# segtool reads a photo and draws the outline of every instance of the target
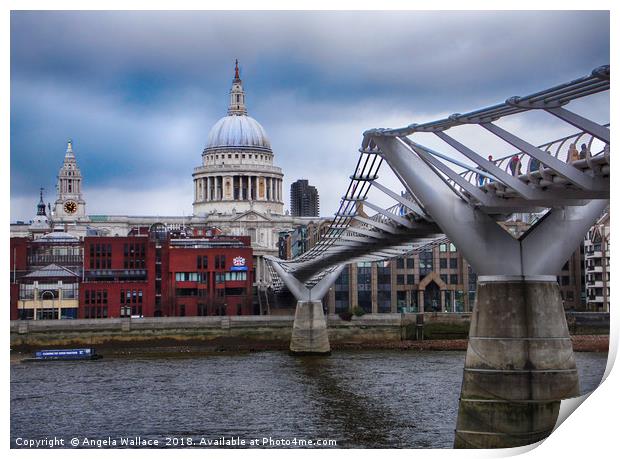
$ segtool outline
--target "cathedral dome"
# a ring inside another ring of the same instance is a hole
[[[237,115],[233,114],[221,118],[212,128],[209,134],[206,146],[207,149],[217,149],[224,148],[228,149],[241,148],[247,148],[271,150],[270,142],[264,129],[254,118],[246,115]]]
[[[264,214],[283,215],[282,181],[283,177],[282,169],[274,165],[274,156],[269,139],[262,125],[248,114],[242,81],[239,75],[238,61],[235,61],[235,72],[230,91],[227,115],[217,121],[210,131],[202,155],[202,165],[193,169],[194,193],[193,211],[195,216],[204,216],[213,214],[230,215],[252,211]]]

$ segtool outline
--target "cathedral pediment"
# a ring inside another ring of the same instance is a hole
[[[255,222],[272,222],[273,219],[264,214],[253,210],[250,210],[243,213],[237,215],[231,219],[231,221],[242,222],[242,221]]]

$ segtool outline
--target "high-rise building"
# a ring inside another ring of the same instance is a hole
[[[294,216],[300,216],[319,217],[319,196],[316,187],[309,185],[308,180],[301,179],[294,182],[291,186],[291,214]]]

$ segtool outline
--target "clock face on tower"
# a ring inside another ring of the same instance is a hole
[[[65,202],[63,207],[64,211],[68,214],[74,214],[77,210],[78,206],[76,202],[70,200]]]

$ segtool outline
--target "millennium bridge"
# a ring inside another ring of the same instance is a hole
[[[298,299],[290,348],[292,354],[328,354],[331,349],[321,300],[347,263],[390,260],[450,239],[478,274],[476,300],[472,315],[455,436],[455,447],[468,448],[510,447],[529,444],[546,438],[555,426],[561,400],[579,395],[578,375],[556,275],[610,202],[610,124],[600,124],[565,107],[574,100],[591,98],[596,105],[596,95],[610,90],[610,67],[599,66],[587,76],[525,96],[508,98],[505,102],[463,114],[457,113],[444,119],[393,129],[371,129],[364,132],[357,165],[329,229],[312,249],[292,260],[268,259],[273,275]],[[537,146],[505,128],[525,112],[537,111],[557,120],[573,134]],[[452,133],[469,124],[469,132],[481,132],[477,140],[491,139],[505,142],[510,153],[495,159],[487,154],[497,149],[495,143],[483,149],[465,145]],[[535,224],[517,238],[500,226],[515,213],[536,214]],[[394,190],[379,181],[380,167],[388,167],[403,185],[404,192]],[[369,200],[370,190],[395,202],[388,209]]]

